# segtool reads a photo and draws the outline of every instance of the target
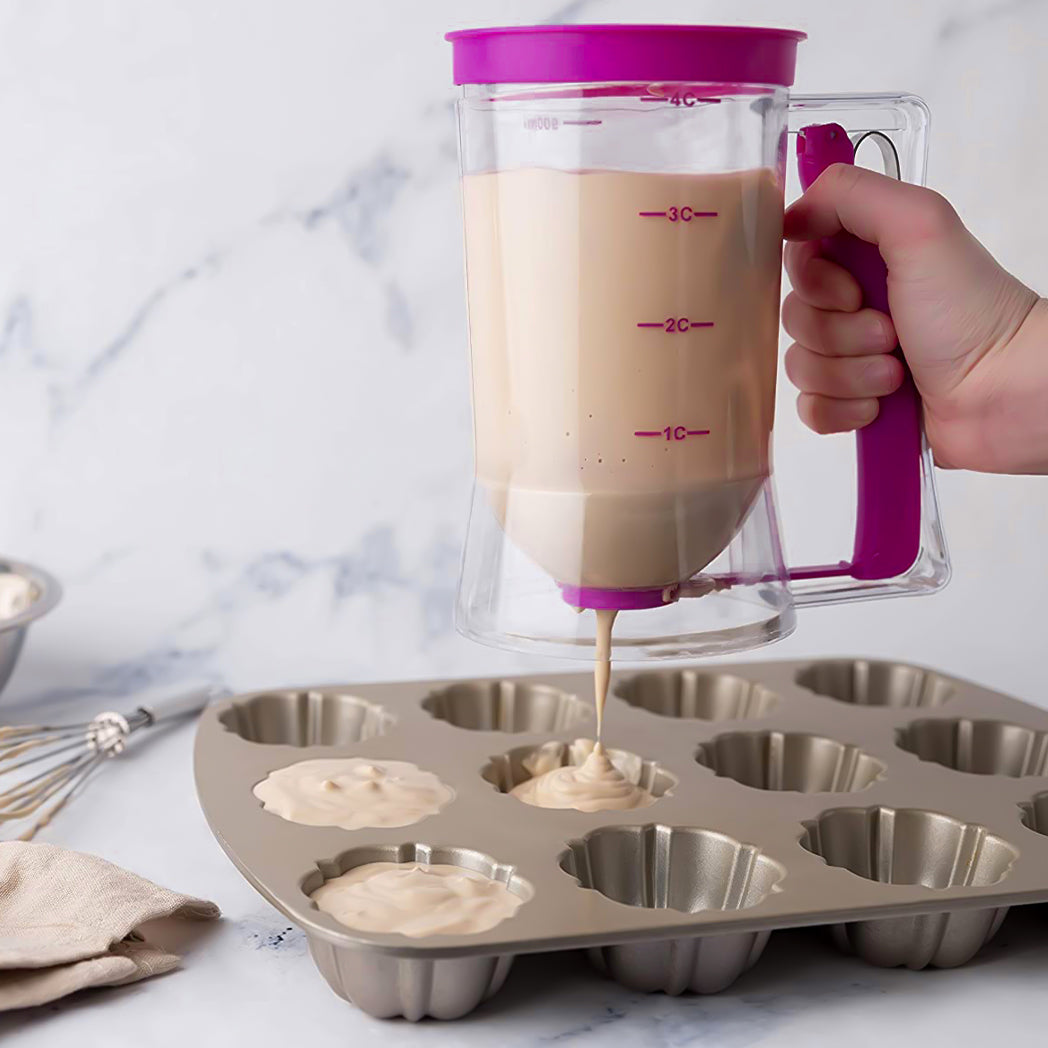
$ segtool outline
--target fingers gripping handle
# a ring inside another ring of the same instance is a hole
[[[908,369],[902,387],[881,400],[877,419],[857,432],[857,510],[854,552],[847,573],[857,580],[887,579],[903,574],[915,563],[920,551],[921,513],[921,460],[923,444],[920,399]],[[886,267],[877,247],[844,232],[822,242],[822,254],[851,273],[862,289],[863,305],[889,313]],[[854,164],[854,149],[844,129],[835,123],[805,127],[797,135],[798,168],[802,187],[806,190],[826,168],[835,163]],[[795,577],[812,577],[808,572],[798,572]],[[902,359],[898,345],[894,352]]]

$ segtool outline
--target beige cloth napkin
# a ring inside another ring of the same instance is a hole
[[[0,842],[0,1011],[43,1004],[86,987],[123,984],[172,970],[181,959],[143,940],[134,930],[147,921],[167,917],[207,920],[220,916],[216,904],[170,891],[95,856],[67,850],[46,843]]]

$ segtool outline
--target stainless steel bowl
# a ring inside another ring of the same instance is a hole
[[[0,558],[0,575],[17,575],[28,584],[29,591],[26,605],[13,614],[0,616],[0,693],[6,685],[13,671],[30,625],[54,608],[61,596],[61,587],[55,578],[40,568],[21,562]]]

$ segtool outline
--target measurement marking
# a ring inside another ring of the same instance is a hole
[[[667,441],[672,442],[684,441],[689,437],[710,435],[710,429],[688,429],[682,425],[670,426],[654,431],[648,430],[634,431],[634,436],[649,438],[663,438]]]
[[[667,101],[663,96],[653,96],[649,95],[647,96],[639,96],[639,101],[644,102],[656,102]]]
[[[640,217],[663,217],[674,223],[680,222],[689,223],[694,219],[718,217],[718,212],[697,210],[687,205],[682,206],[672,206],[664,210],[654,210],[637,212]]]
[[[561,122],[565,126],[597,126],[602,124],[602,120],[565,120]]]
[[[683,333],[696,328],[714,328],[714,321],[695,321],[685,317],[675,318],[671,317],[661,322],[637,322],[637,328],[661,329],[669,333]]]

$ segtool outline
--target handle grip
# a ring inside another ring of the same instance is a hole
[[[227,688],[208,686],[183,693],[152,703],[140,705],[136,708],[149,718],[147,724],[152,725],[164,721],[200,712],[205,707],[213,701],[227,697],[232,694]]]
[[[858,580],[886,579],[903,574],[914,564],[920,552],[921,514],[921,462],[923,438],[919,395],[907,368],[904,384],[895,392],[881,399],[877,418],[857,433],[857,483],[858,497],[854,551],[845,572]],[[822,241],[822,254],[848,271],[860,285],[864,305],[889,314],[886,267],[877,247],[846,232]],[[835,163],[854,164],[855,150],[843,127],[833,123],[805,127],[797,135],[798,169],[802,186],[806,191],[823,170]],[[800,569],[790,572],[791,578],[811,578],[845,573],[838,570]],[[902,359],[899,345],[893,352]]]

